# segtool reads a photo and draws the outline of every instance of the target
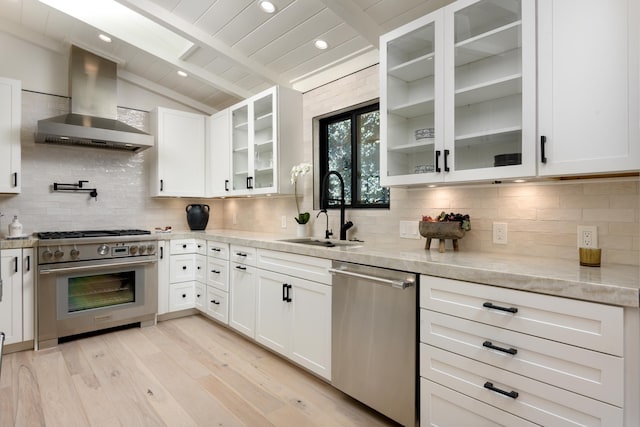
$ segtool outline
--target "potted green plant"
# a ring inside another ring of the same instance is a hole
[[[291,172],[291,182],[293,186],[294,190],[294,197],[296,205],[297,212],[297,216],[294,218],[298,225],[298,234],[306,235],[306,225],[310,219],[310,212],[300,212],[299,201],[297,195],[297,182],[299,177],[304,176],[310,173],[312,169],[312,164],[303,162],[299,164],[292,167]]]

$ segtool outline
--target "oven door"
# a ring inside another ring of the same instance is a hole
[[[102,329],[134,323],[154,321],[157,310],[157,275],[155,258],[144,259],[136,258],[133,260],[111,260],[107,263],[81,262],[70,264],[41,266],[39,270],[38,291],[38,349],[56,345],[59,338]]]

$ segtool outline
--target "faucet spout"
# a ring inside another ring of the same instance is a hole
[[[326,213],[327,203],[329,200],[334,201],[340,201],[340,240],[346,240],[346,233],[349,228],[353,226],[353,222],[349,221],[345,223],[345,191],[343,178],[338,171],[329,171],[324,176],[322,181],[321,196],[321,207]],[[340,184],[340,199],[326,199],[325,195],[327,191],[327,185],[331,175],[335,175],[338,179]]]

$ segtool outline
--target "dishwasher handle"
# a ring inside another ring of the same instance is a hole
[[[396,280],[390,279],[359,273],[354,272],[342,269],[329,268],[328,273],[342,275],[368,280],[374,281],[399,289],[405,289],[414,286],[415,282],[412,280]]]

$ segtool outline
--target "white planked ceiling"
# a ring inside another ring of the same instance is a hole
[[[272,0],[278,9],[275,14],[267,14],[260,9],[256,0],[116,0],[120,3],[192,41],[195,46],[180,58],[169,58],[134,45],[131,41],[114,38],[112,43],[106,44],[98,39],[99,30],[35,0],[0,0],[0,30],[20,37],[58,47],[59,52],[67,52],[69,44],[74,44],[119,63],[120,77],[156,92],[168,89],[165,94],[180,94],[182,103],[187,97],[192,107],[208,113],[213,113],[275,84],[281,84],[305,91],[377,62],[378,36],[453,1],[451,0]],[[312,45],[317,38],[329,42],[329,49],[320,52]],[[186,78],[176,75],[180,68],[190,75]]]

